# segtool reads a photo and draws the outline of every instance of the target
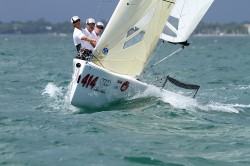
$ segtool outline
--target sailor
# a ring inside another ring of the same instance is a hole
[[[96,44],[97,40],[91,33],[93,30],[90,32],[85,29],[84,30],[81,26],[80,20],[81,21],[79,17],[78,16],[74,16],[71,18],[71,22],[74,28],[73,37],[74,44],[76,47],[78,53],[79,51],[84,50],[93,51],[94,48]],[[94,20],[90,20],[90,22],[92,22],[94,24],[93,27],[94,28],[95,23]],[[90,30],[92,29],[90,28],[89,28]],[[87,26],[86,27],[87,29]]]
[[[93,33],[93,32],[95,25],[95,20],[92,18],[88,18],[86,21],[86,26],[84,30],[83,29],[83,34],[88,37],[91,38],[93,38],[97,40],[93,42],[92,41],[90,42],[83,42],[83,46],[82,47],[93,52],[95,47],[98,40],[95,37]]]
[[[99,40],[103,32],[104,26],[105,25],[101,22],[97,22],[94,29],[93,33],[95,37],[95,38]]]

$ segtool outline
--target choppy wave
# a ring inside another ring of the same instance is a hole
[[[217,102],[211,102],[207,104],[203,104],[198,102],[198,100],[175,93],[166,90],[162,90],[156,87],[152,86],[145,91],[145,92],[138,94],[132,98],[126,100],[133,100],[137,103],[137,99],[151,97],[155,97],[159,100],[167,104],[169,104],[173,107],[178,109],[182,109],[196,111],[215,111],[231,113],[238,113],[246,108],[250,108],[250,105],[238,104],[225,104]],[[59,87],[53,82],[51,82],[47,84],[42,93],[43,96],[48,96],[50,101],[48,106],[55,110],[61,110],[59,111],[65,110],[62,112],[67,113],[74,113],[80,110],[72,106],[71,105],[69,100],[70,92],[70,84],[66,87],[68,88]],[[128,104],[132,104],[134,103],[128,102]]]
[[[250,89],[250,85],[242,85],[237,87],[234,89],[242,90],[246,90]]]
[[[58,87],[54,84],[56,83],[51,83],[53,82],[49,83],[48,83],[43,91],[42,95],[48,95],[52,98],[56,97],[57,96],[61,96],[62,94],[62,88],[60,87]]]
[[[62,113],[73,113],[77,111],[78,111],[75,107],[71,106],[70,101],[70,90],[71,84],[69,84],[66,88],[62,87],[58,87],[54,82],[51,82],[47,84],[42,93],[43,96],[47,96],[50,98],[48,98],[49,100],[47,104],[48,104],[48,107],[50,107],[54,110],[60,111]]]
[[[239,113],[241,110],[241,108],[234,106],[236,105],[230,104],[225,104],[213,102],[211,102],[211,103],[203,105],[199,105],[198,107],[200,110],[207,111],[218,111],[222,112],[235,113]]]
[[[190,109],[192,110],[196,108],[198,104],[196,100],[192,98],[183,96],[176,93],[174,93],[170,91],[164,90],[160,90],[162,89],[152,86],[150,86],[146,91],[141,94],[136,95],[135,98],[144,97],[152,96],[155,97],[159,98],[162,102],[167,103],[176,108],[181,109]]]
[[[72,106],[69,101],[70,83],[72,71],[72,60],[75,49],[67,43],[72,38],[59,38],[54,36],[38,35],[7,35],[7,41],[3,35],[0,41],[1,89],[0,97],[1,111],[0,121],[1,131],[1,156],[0,165],[42,165],[63,165],[87,163],[94,165],[224,165],[249,165],[250,143],[249,127],[250,123],[249,81],[250,59],[249,48],[250,38],[229,38],[222,37],[192,38],[192,44],[190,49],[184,50],[183,53],[168,59],[161,70],[153,70],[165,75],[169,74],[181,80],[189,80],[202,86],[195,99],[170,92],[152,88],[130,99],[118,101],[104,108],[87,113]],[[146,78],[149,78],[148,82],[152,82],[154,74],[149,72]],[[168,53],[164,46],[162,51],[159,51],[163,57]],[[176,93],[189,95],[183,89]],[[16,46],[9,50],[10,45]],[[171,86],[165,86],[170,90]],[[218,40],[217,44],[213,40]]]
[[[158,98],[165,103],[167,103],[176,108],[181,109],[191,110],[195,111],[199,110],[204,111],[216,111],[232,113],[239,113],[241,110],[242,112],[244,108],[250,108],[250,105],[238,104],[225,104],[217,102],[210,102],[207,104],[199,103],[199,101],[190,97],[183,96],[179,94],[171,92],[166,90],[162,90],[156,87],[153,87],[153,86],[149,88],[144,92],[145,93],[139,94],[134,98],[144,97],[153,96]]]

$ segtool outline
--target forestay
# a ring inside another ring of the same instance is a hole
[[[184,42],[189,38],[191,34],[194,30],[211,5],[212,4],[214,0],[177,0],[175,5],[165,26],[161,35],[161,39],[171,42],[175,43]]]
[[[144,68],[157,43],[164,26],[171,12],[175,2],[175,0],[120,0],[104,32],[101,38],[96,47],[94,54],[96,58],[92,59],[94,63],[116,73],[123,74],[131,76],[135,76],[140,74]]]

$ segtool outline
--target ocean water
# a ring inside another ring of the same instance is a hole
[[[148,89],[145,93],[139,94],[133,98],[115,102],[102,108],[87,110],[75,108],[69,104],[69,89],[72,76],[72,59],[75,54],[71,35],[62,36],[44,35],[0,35],[0,165],[16,165],[20,166],[29,165],[47,165],[128,166],[140,166],[145,165],[170,166],[237,165],[250,165],[250,36],[193,36],[190,40],[191,45],[178,54],[167,59],[156,70],[148,67],[144,78],[149,82],[155,81],[155,76],[168,75],[185,82],[197,84],[201,87],[195,99],[189,98],[182,98],[177,95],[167,91],[163,93],[157,88]],[[156,62],[176,49],[165,42],[155,54],[149,65]],[[189,92],[166,85],[165,88],[179,94],[188,96]]]

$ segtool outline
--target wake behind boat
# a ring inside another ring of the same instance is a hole
[[[102,36],[97,45],[90,61],[85,57],[78,57],[73,60],[73,65],[74,71],[70,98],[71,104],[77,107],[99,107],[116,100],[131,97],[146,90],[150,86],[139,79],[141,74],[147,65],[160,37],[164,40],[173,43],[185,43],[190,35],[210,6],[214,0],[185,0],[172,0],[168,1],[162,0],[120,0]],[[162,87],[164,87],[166,81],[174,82],[182,87],[191,88],[196,86],[188,85],[167,77]],[[189,10],[187,10],[190,6],[198,12],[192,12],[187,16]],[[188,28],[184,29],[182,28],[187,19],[189,20]],[[199,6],[198,10],[191,5]]]

